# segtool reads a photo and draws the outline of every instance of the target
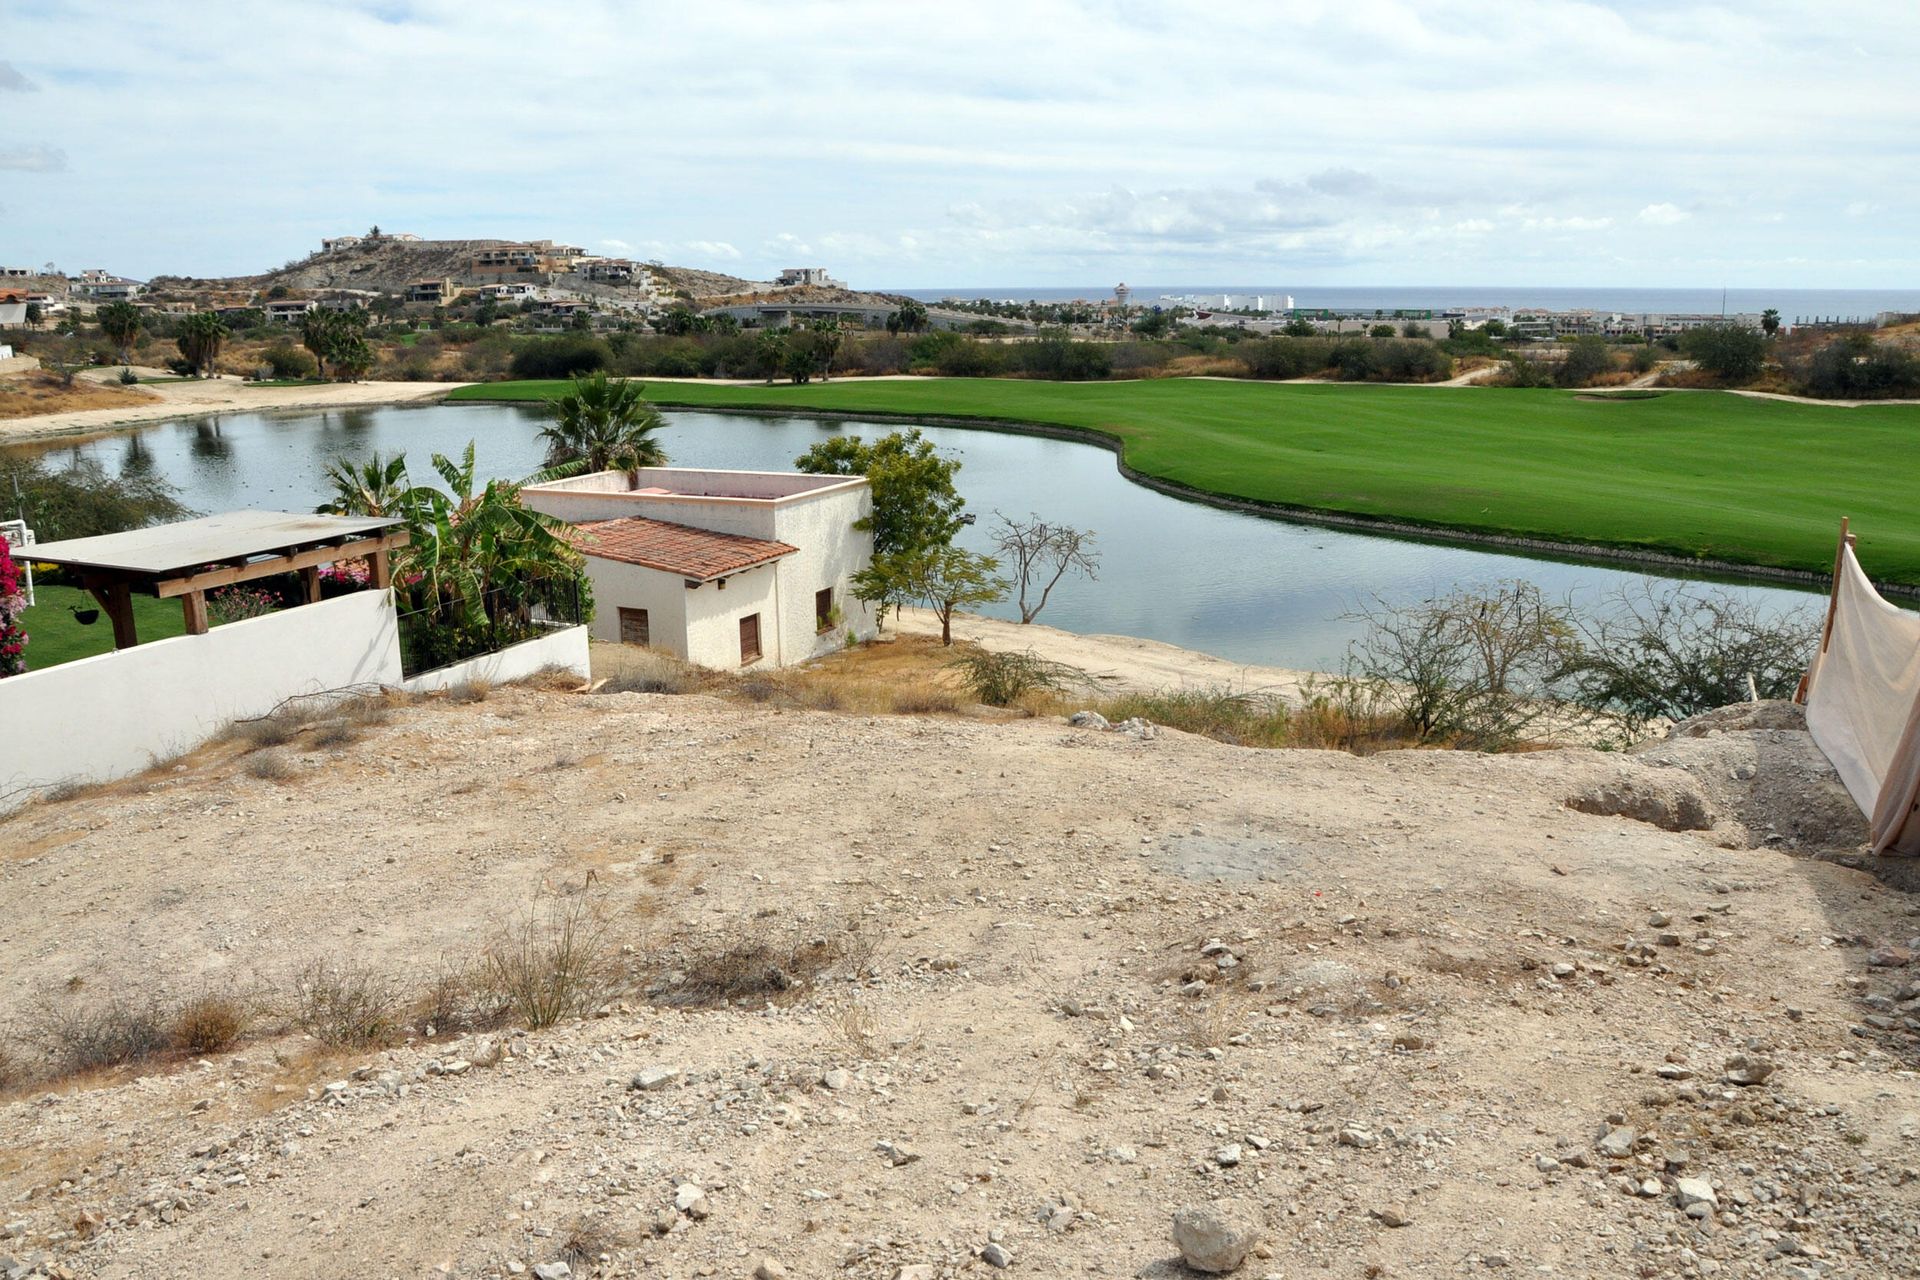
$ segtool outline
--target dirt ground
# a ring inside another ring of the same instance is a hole
[[[229,742],[131,784],[32,807],[0,823],[0,1018],[21,1057],[51,1014],[117,998],[151,1003],[219,989],[255,993],[262,1023],[235,1051],[19,1088],[0,1107],[0,1273],[81,1276],[454,1276],[571,1275],[939,1277],[990,1273],[1178,1277],[1169,1216],[1182,1206],[1234,1196],[1260,1221],[1246,1276],[1441,1276],[1504,1268],[1564,1276],[1910,1276],[1920,1186],[1911,900],[1862,871],[1788,851],[1798,834],[1746,848],[1760,795],[1786,813],[1797,774],[1737,724],[1669,744],[1680,763],[1574,749],[1515,755],[1251,751],[1186,736],[1075,730],[1057,718],[867,717],[662,695],[503,688],[475,703],[416,702],[342,746],[298,737],[271,771]],[[358,964],[415,992],[480,953],[539,893],[601,913],[629,975],[600,1016],[536,1032],[496,1031],[340,1051],[274,1028],[295,973],[315,958]],[[830,938],[840,959],[815,977],[726,1008],[688,1008],[664,997],[708,956],[759,943],[795,957]]]

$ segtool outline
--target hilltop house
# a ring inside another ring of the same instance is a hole
[[[853,526],[871,512],[871,491],[865,478],[789,473],[646,468],[631,472],[601,472],[523,488],[525,505],[575,525],[572,541],[585,555],[596,607],[591,637],[658,648],[694,662],[718,668],[775,667],[804,661],[876,632],[872,608],[851,595],[851,577],[872,561],[872,535]]]
[[[267,301],[262,308],[269,321],[287,323],[300,323],[308,313],[316,309],[318,304],[313,299],[277,299]]]

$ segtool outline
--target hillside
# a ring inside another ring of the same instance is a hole
[[[689,696],[498,689],[477,703],[419,702],[273,747],[217,746],[133,784],[29,809],[1,824],[3,1017],[17,1046],[95,1010],[241,991],[258,1003],[257,1038],[136,1076],[119,1069],[0,1101],[1,1254],[77,1277],[416,1275],[930,1277],[991,1274],[1178,1277],[1171,1213],[1221,1198],[1263,1237],[1242,1275],[1451,1276],[1493,1268],[1570,1276],[1907,1274],[1919,1201],[1914,982],[1901,943],[1919,929],[1907,898],[1858,871],[1790,853],[1832,838],[1806,822],[1831,803],[1833,782],[1790,719],[1725,720],[1645,755],[1257,752],[1184,736],[1072,729],[1060,721],[839,715]],[[616,969],[602,1015],[539,1031],[471,1025],[457,975],[512,931],[535,898],[602,919]],[[303,988],[346,998],[341,976],[407,994],[409,1036],[388,1048],[333,1047],[272,1026]]]

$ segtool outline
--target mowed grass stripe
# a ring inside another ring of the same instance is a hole
[[[1853,516],[1864,563],[1876,578],[1920,586],[1920,519],[1911,496],[1920,486],[1920,407],[1887,405],[1850,409],[1762,400],[1725,393],[1682,393],[1613,401],[1555,390],[1280,384],[1179,379],[1077,384],[991,379],[923,379],[757,387],[652,381],[646,391],[659,404],[712,409],[755,408],[1002,419],[1093,430],[1121,440],[1127,464],[1141,472],[1220,495],[1456,530],[1661,552],[1732,563],[1821,571],[1830,567],[1838,518]],[[540,399],[559,394],[566,382],[496,383],[457,390],[454,399]]]

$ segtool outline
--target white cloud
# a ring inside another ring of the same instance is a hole
[[[1868,211],[1920,207],[1906,124],[1920,112],[1920,7],[1830,0],[1812,25],[1803,6],[1766,0],[1728,21],[1723,0],[1635,4],[1534,0],[1489,23],[1481,0],[1169,0],[1157,5],[1076,0],[987,0],[935,12],[889,0],[721,0],[650,8],[644,24],[619,0],[580,0],[566,8],[569,46],[590,51],[559,76],[527,75],[523,8],[509,0],[342,0],[326,5],[197,0],[194,25],[177,22],[164,6],[68,0],[9,7],[0,82],[10,183],[6,243],[22,259],[92,261],[133,275],[254,271],[306,251],[320,236],[375,222],[431,236],[534,236],[601,245],[763,277],[798,253],[864,286],[1085,283],[1107,279],[1363,283],[1432,279],[1595,281],[1596,264],[1626,284],[1690,279],[1707,260],[1757,264],[1724,273],[1730,283],[1789,284],[1767,266],[1806,257],[1790,274],[1878,286],[1916,279],[1901,227]],[[1607,102],[1607,110],[1532,118],[1527,103]],[[143,138],[219,138],[219,146],[146,146],[128,136],[134,119]],[[268,102],[273,112],[235,112],[234,102]]]
[[[1671,203],[1663,202],[1645,205],[1635,217],[1640,223],[1657,226],[1673,226],[1685,221],[1691,216],[1689,212]]]
[[[629,255],[634,252],[634,246],[623,240],[612,238],[606,238],[599,241],[599,246],[610,254],[619,255]]]
[[[30,145],[20,147],[0,148],[0,170],[10,170],[33,173],[55,173],[63,171],[67,166],[67,158],[63,151],[48,146]]]

